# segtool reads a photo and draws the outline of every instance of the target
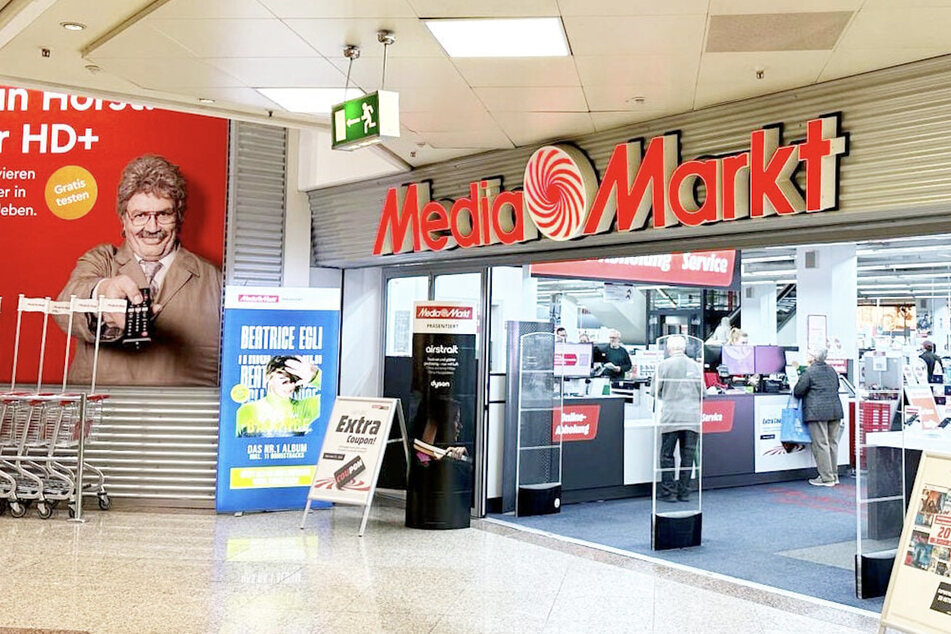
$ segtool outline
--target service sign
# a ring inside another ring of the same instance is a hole
[[[378,476],[396,408],[396,399],[376,399],[345,397],[338,397],[332,411],[309,494],[308,499],[360,505],[368,503]]]
[[[728,287],[733,284],[736,259],[736,251],[710,251],[675,254],[666,254],[543,263],[531,265],[530,270],[532,276],[559,277],[637,282],[657,282],[667,284],[706,287]]]
[[[766,127],[750,132],[749,149],[732,155],[681,160],[679,133],[674,132],[648,140],[617,144],[599,182],[592,161],[576,146],[558,144],[536,149],[525,167],[522,190],[503,190],[500,178],[487,178],[470,184],[468,195],[453,201],[432,200],[428,182],[413,183],[387,191],[373,249],[374,255],[479,247],[495,244],[513,245],[544,237],[558,242],[612,231],[624,232],[706,224],[832,210],[838,206],[838,160],[848,152],[848,135],[839,130],[839,116],[831,115],[807,121],[805,139],[785,145],[780,127]],[[806,177],[801,191],[794,176],[801,166]]]
[[[912,491],[881,617],[882,625],[908,632],[933,633],[945,633],[951,631],[951,456],[925,452],[922,457],[914,487]]]

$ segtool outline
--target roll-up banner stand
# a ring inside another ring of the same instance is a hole
[[[303,509],[337,391],[339,357],[340,289],[304,288],[225,287],[224,338],[223,336],[216,510],[226,512]]]
[[[886,628],[917,634],[944,633],[951,631],[951,456],[927,452],[922,457],[911,496],[882,612],[879,632],[885,632]]]
[[[414,306],[412,401],[410,405],[410,434],[412,441],[406,508],[406,527],[427,529],[465,528],[469,526],[473,492],[473,457],[475,433],[477,361],[476,354],[477,312],[473,304],[445,301],[417,302]]]

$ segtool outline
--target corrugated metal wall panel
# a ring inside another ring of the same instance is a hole
[[[111,396],[103,404],[101,421],[86,448],[86,461],[104,471],[107,491],[114,498],[145,498],[181,501],[186,506],[212,507],[215,496],[219,405],[217,388],[106,388],[101,391]],[[52,392],[59,387],[49,386]]]
[[[546,240],[509,247],[492,247],[436,253],[407,254],[374,259],[370,256],[386,188],[404,183],[431,180],[433,199],[466,196],[469,183],[485,177],[501,176],[506,189],[521,187],[524,167],[535,147],[492,152],[420,168],[408,174],[309,192],[313,218],[313,262],[315,266],[372,265],[434,261],[449,258],[479,258],[535,252],[602,247],[634,253],[669,249],[672,242],[683,248],[741,246],[751,239],[743,233],[754,233],[759,244],[781,244],[788,241],[788,229],[802,229],[813,241],[841,237],[841,225],[862,222],[868,232],[910,233],[945,228],[951,219],[951,139],[951,55],[916,63],[629,126],[569,140],[583,149],[601,173],[615,145],[628,139],[647,138],[680,129],[683,156],[688,158],[748,149],[750,132],[766,124],[783,123],[785,141],[803,138],[805,121],[830,112],[842,112],[842,128],[850,134],[850,155],[841,161],[840,211],[755,221],[748,220],[684,229],[647,230],[620,235],[611,233],[560,244]],[[907,224],[887,226],[900,218]]]
[[[280,285],[283,277],[283,257],[285,213],[286,133],[285,128],[242,122],[231,122],[230,189],[230,208],[228,234],[228,254],[225,274],[228,285]]]

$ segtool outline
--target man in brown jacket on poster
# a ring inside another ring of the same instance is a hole
[[[186,206],[186,184],[177,167],[163,157],[144,155],[133,160],[124,169],[117,191],[117,211],[122,222],[124,242],[119,248],[111,244],[98,245],[80,257],[58,300],[67,301],[73,295],[82,298],[104,297],[128,300],[132,305],[143,303],[142,288],[151,288],[155,318],[151,328],[151,342],[139,349],[122,345],[121,340],[125,326],[125,313],[107,313],[103,315],[97,380],[102,385],[145,385],[212,386],[217,385],[221,311],[221,273],[218,268],[182,247],[178,240]],[[73,336],[79,338],[69,374],[72,383],[89,383],[91,379],[95,334],[95,316],[83,320],[78,314],[73,321]],[[59,316],[56,320],[65,331],[68,320]]]

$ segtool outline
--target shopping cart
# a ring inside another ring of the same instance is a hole
[[[46,427],[47,459],[45,466],[47,470],[65,475],[70,484],[69,499],[73,500],[76,484],[69,468],[57,459],[58,455],[75,452],[81,440],[86,443],[95,441],[102,418],[103,403],[109,396],[104,394],[92,394],[87,397],[85,412],[81,414],[80,399],[73,395],[67,395],[59,400],[59,404],[55,416],[51,415]],[[111,506],[111,501],[104,485],[105,481],[104,473],[95,466],[83,460],[83,492],[97,496],[99,508],[107,511]],[[75,516],[76,510],[74,501],[68,505],[70,517]]]

